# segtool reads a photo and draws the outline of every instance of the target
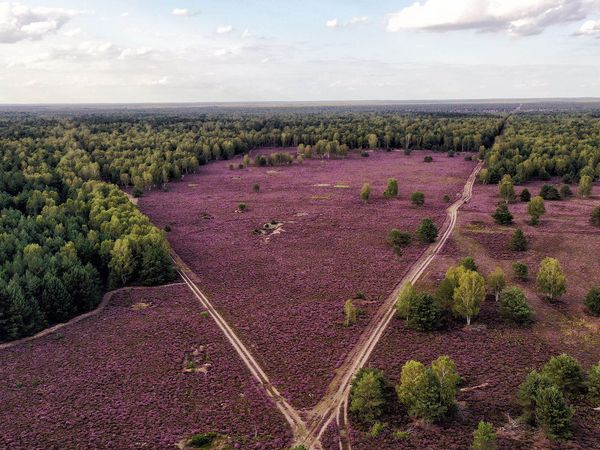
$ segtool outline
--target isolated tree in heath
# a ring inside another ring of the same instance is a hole
[[[425,202],[425,194],[422,192],[418,191],[411,193],[411,201],[414,205],[419,206],[423,206]]]
[[[579,196],[583,198],[586,198],[590,196],[592,191],[592,179],[589,175],[585,175],[583,176],[582,176],[579,182],[578,191]]]
[[[417,234],[420,240],[425,243],[433,243],[437,238],[438,234],[438,230],[431,218],[424,218],[421,222],[417,230]]]
[[[510,287],[502,290],[500,301],[500,313],[502,317],[518,324],[526,324],[532,321],[533,312],[530,307],[524,294],[518,287]]]
[[[527,239],[521,229],[517,229],[512,236],[509,245],[510,250],[515,251],[526,251],[528,247]]]
[[[513,217],[509,210],[509,209],[506,203],[502,203],[497,206],[496,211],[492,215],[492,217],[497,224],[502,225],[509,225],[513,223]]]
[[[538,225],[541,216],[546,213],[545,207],[544,200],[541,196],[536,196],[529,202],[528,207],[528,212],[531,217],[531,225]]]
[[[591,224],[597,227],[600,227],[600,206],[598,206],[594,208],[591,215]]]
[[[368,202],[370,197],[371,191],[371,187],[369,183],[364,183],[361,189],[360,196],[361,200],[366,203]]]
[[[390,198],[397,197],[398,195],[398,183],[396,179],[392,178],[391,178],[389,179],[388,180],[387,187],[383,194],[385,197]]]
[[[547,296],[550,301],[552,301],[558,298],[566,292],[566,279],[558,260],[554,258],[546,257],[541,262],[536,281],[538,290]]]
[[[521,192],[519,196],[521,201],[524,202],[529,202],[531,199],[531,195],[528,189],[526,188],[524,188]]]
[[[510,175],[504,175],[499,185],[499,191],[500,195],[504,200],[507,203],[514,201],[516,197],[513,184],[512,179]]]
[[[480,421],[477,428],[473,434],[473,441],[471,447],[474,450],[494,450],[497,448],[496,443],[497,438],[493,424],[485,421]]]
[[[587,308],[591,314],[596,315],[600,315],[600,287],[592,287],[589,291],[585,298],[584,303]]]
[[[496,303],[499,299],[500,295],[506,284],[505,275],[503,271],[500,267],[496,267],[492,273],[490,273],[487,279],[487,285],[491,292],[494,294]]]
[[[381,372],[375,369],[367,368],[363,368],[356,375],[352,383],[350,394],[350,402],[349,409],[352,414],[356,415],[361,422],[368,424],[372,424],[382,415],[385,404],[384,380]]]
[[[408,282],[403,288],[398,296],[396,304],[396,311],[398,315],[408,321],[411,306],[414,302],[418,295],[416,290],[411,282]]]
[[[458,315],[466,319],[467,325],[471,325],[471,319],[479,314],[481,304],[485,298],[485,280],[478,272],[468,271],[461,276],[458,287],[454,290],[454,312]]]
[[[357,319],[357,310],[353,303],[351,299],[348,299],[345,304],[344,307],[344,313],[345,317],[344,324],[345,327],[348,327],[356,323]]]

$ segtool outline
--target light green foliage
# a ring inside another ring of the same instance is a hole
[[[591,195],[592,189],[592,179],[589,175],[585,175],[580,178],[580,180],[578,189],[578,193],[580,197],[585,198],[589,197]]]
[[[371,427],[368,433],[369,437],[374,438],[378,437],[381,433],[383,431],[387,428],[388,424],[377,421],[371,426]]]
[[[480,421],[477,428],[473,434],[473,442],[471,446],[472,450],[496,450],[496,439],[497,439],[495,431],[493,424],[485,421]]]
[[[408,321],[411,306],[414,302],[418,294],[412,283],[408,281],[405,285],[398,296],[396,303],[396,311],[398,315]]]
[[[513,273],[515,277],[516,278],[522,281],[526,281],[529,277],[529,268],[525,263],[519,262],[514,262],[512,265]]]
[[[499,191],[500,195],[506,203],[514,201],[516,197],[513,184],[512,179],[510,175],[505,175],[502,179],[499,185]]]
[[[371,368],[362,368],[355,376],[352,383],[350,393],[350,402],[349,409],[350,413],[357,417],[359,421],[365,424],[370,425],[374,424],[382,415],[384,411],[386,402],[386,389],[387,383],[381,371]]]
[[[558,298],[566,292],[566,278],[564,275],[558,260],[554,258],[547,257],[542,260],[537,276],[536,282],[538,290],[544,294],[552,301]]]
[[[471,319],[479,314],[480,306],[485,298],[485,280],[478,272],[468,271],[460,277],[459,283],[454,292],[454,304],[453,309],[456,314],[462,317],[466,318],[467,325],[470,325]]]
[[[541,217],[546,212],[545,207],[544,200],[541,196],[537,196],[532,198],[528,204],[528,213],[531,217],[531,225],[538,225]]]
[[[445,405],[453,405],[457,389],[461,379],[456,370],[456,366],[453,360],[448,355],[442,355],[432,362],[431,367],[433,371],[440,383],[440,391],[442,400]]]
[[[366,203],[369,201],[371,192],[371,187],[369,183],[364,183],[361,189],[360,196],[361,200]]]
[[[505,275],[503,270],[499,267],[496,267],[493,272],[489,274],[486,281],[488,289],[493,293],[495,297],[495,301],[499,300],[500,293],[506,285]]]
[[[357,310],[353,303],[352,299],[348,299],[344,306],[344,316],[345,314],[344,324],[345,328],[355,324],[357,320]]]
[[[383,194],[384,196],[388,198],[397,197],[398,193],[398,183],[396,179],[392,178],[390,178],[387,183],[387,187]]]
[[[533,312],[530,307],[524,294],[518,287],[510,287],[502,291],[500,301],[500,314],[506,319],[521,324],[531,323]]]

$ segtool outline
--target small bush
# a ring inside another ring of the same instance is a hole
[[[496,449],[496,435],[495,430],[493,424],[484,421],[480,421],[477,428],[473,434],[473,442],[471,448],[474,450],[492,450]]]
[[[388,427],[387,423],[383,423],[378,421],[373,424],[368,433],[369,437],[374,438],[378,437],[381,433],[383,431]]]
[[[187,445],[192,448],[203,449],[209,448],[209,447],[219,435],[214,432],[209,432],[207,433],[202,433],[194,435],[187,441]]]
[[[363,291],[357,291],[354,296],[354,299],[364,299],[366,298],[365,295]]]
[[[496,211],[492,215],[492,217],[497,224],[502,225],[509,225],[513,223],[513,217],[509,210],[507,203],[502,203],[497,206]]]
[[[517,229],[512,236],[509,245],[510,250],[515,251],[526,251],[528,247],[527,239],[521,229]]]
[[[537,394],[541,389],[553,386],[552,381],[545,375],[535,370],[534,370],[529,373],[524,381],[519,387],[517,397],[523,409],[522,419],[531,424],[535,424],[536,422],[535,412],[537,404]]]
[[[421,293],[415,297],[409,307],[408,320],[409,327],[421,331],[430,331],[438,329],[440,326],[442,315],[442,311],[436,299],[427,293]]]
[[[531,199],[531,195],[528,189],[526,188],[524,188],[521,192],[519,196],[521,201],[524,202],[529,202]]]
[[[402,255],[402,247],[409,245],[411,243],[412,237],[409,233],[401,231],[397,229],[392,229],[388,235],[388,242],[392,247],[397,255]]]
[[[571,437],[571,422],[574,410],[568,406],[562,392],[555,386],[549,386],[538,391],[536,398],[536,407],[535,414],[536,420],[539,425],[544,431],[546,435],[550,440],[557,441],[565,440]]]
[[[588,398],[596,407],[600,405],[600,362],[591,368],[588,377]]]
[[[261,155],[257,155],[254,159],[254,165],[258,167],[263,167],[267,165],[268,161],[265,157]]]
[[[598,206],[594,208],[591,215],[591,224],[597,227],[600,227],[600,206]]]
[[[371,187],[369,183],[364,183],[361,189],[360,196],[361,200],[366,203],[368,202],[370,197],[371,191]]]
[[[418,191],[411,193],[411,201],[414,205],[419,206],[423,206],[425,202],[425,194],[422,192]]]
[[[521,262],[516,262],[512,264],[513,273],[516,278],[522,281],[524,281],[528,280],[529,276],[529,269],[527,265]]]
[[[389,181],[388,182],[387,187],[383,194],[386,198],[388,198],[397,197],[398,193],[398,183],[396,179],[392,178],[387,180]]]
[[[368,425],[373,425],[382,416],[386,409],[388,401],[394,393],[381,371],[373,368],[361,368],[355,376],[351,384],[349,410],[351,414],[363,424]]]
[[[344,306],[344,317],[345,315],[344,325],[345,327],[349,327],[355,324],[357,320],[357,310],[353,303],[351,299],[350,299],[348,300],[347,300]]]
[[[163,229],[164,229],[165,232],[171,232],[171,226],[170,224],[166,224]]]
[[[433,162],[433,157],[431,156],[425,156],[424,158],[424,162],[426,163],[430,163]]]
[[[560,191],[560,196],[564,199],[566,199],[573,196],[573,193],[569,186],[566,184],[565,184],[561,186]]]
[[[438,233],[438,229],[430,218],[427,217],[421,221],[421,223],[417,229],[417,235],[420,241],[429,244],[436,241]]]
[[[260,189],[260,185],[258,183],[254,183],[252,188],[254,193],[259,193]]]
[[[245,212],[247,209],[247,205],[244,203],[239,203],[238,206],[238,210],[241,212]]]
[[[443,201],[446,203],[449,203],[451,199],[450,199],[449,195],[445,194],[443,197]]]
[[[473,257],[469,256],[466,257],[460,260],[459,265],[465,268],[465,269],[470,270],[476,272],[478,271],[478,268]]]
[[[454,150],[450,150],[447,152],[447,156],[449,157],[453,157],[455,156],[455,152]]]
[[[593,287],[588,293],[585,298],[584,304],[590,312],[594,315],[600,315],[600,287]]]
[[[138,198],[142,196],[143,194],[143,190],[140,188],[136,186],[137,187],[134,187],[132,191],[132,195],[134,198]]]
[[[434,223],[432,219],[428,218],[424,218],[421,222],[417,230],[417,234],[420,240],[425,243],[433,243],[437,238],[438,234],[438,230]]]
[[[403,440],[407,439],[410,435],[410,433],[409,431],[401,430],[395,430],[393,434],[394,439],[399,440]]]
[[[519,324],[526,324],[531,322],[533,313],[523,292],[518,287],[511,287],[506,289],[501,293],[500,302],[500,314],[506,319]]]
[[[561,391],[569,393],[580,393],[584,387],[584,373],[580,363],[574,358],[564,353],[560,355],[552,357],[544,366],[542,373],[550,379]]]
[[[371,154],[367,151],[362,151],[361,153],[361,157],[369,157],[370,155]]]
[[[560,200],[561,198],[560,194],[554,186],[547,184],[541,187],[540,196],[541,197],[545,200],[549,200],[551,201],[556,200]]]
[[[468,155],[464,157],[464,160],[467,161],[472,161],[473,159],[474,158],[470,155]]]

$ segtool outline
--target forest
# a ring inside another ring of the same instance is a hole
[[[512,174],[516,182],[559,175],[567,181],[577,181],[581,175],[600,176],[600,118],[588,113],[518,115],[474,113],[410,113],[391,111],[334,110],[307,112],[269,111],[246,113],[237,111],[199,112],[192,114],[135,112],[74,114],[42,112],[6,113],[0,116],[0,209],[0,341],[20,338],[94,308],[106,290],[130,284],[159,284],[174,278],[165,232],[156,228],[128,199],[124,191],[137,196],[152,188],[168,189],[168,181],[178,180],[212,160],[226,160],[261,147],[295,148],[306,157],[343,157],[348,151],[368,149],[426,149],[453,154],[460,151],[479,152],[488,165],[486,182],[498,182],[504,174]]]

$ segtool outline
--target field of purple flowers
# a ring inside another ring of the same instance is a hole
[[[234,448],[279,450],[287,446],[291,437],[287,423],[261,389],[256,386],[251,376],[210,318],[201,316],[201,309],[184,284],[159,288],[139,288],[117,291],[106,309],[97,316],[67,327],[42,338],[0,351],[0,448],[21,449],[97,448],[128,449],[167,449],[193,434],[213,431],[228,436]]]
[[[140,199],[139,206],[159,226],[171,225],[169,240],[174,249],[201,279],[201,287],[254,353],[280,391],[298,407],[309,407],[319,400],[338,367],[377,307],[425,247],[415,242],[398,258],[385,241],[391,228],[413,232],[424,217],[432,217],[439,227],[446,217],[444,195],[456,199],[475,163],[437,153],[413,152],[410,156],[395,152],[371,152],[368,158],[353,154],[345,159],[306,160],[287,166],[237,168],[241,160],[223,161],[205,166],[181,182],[170,184],[168,192],[153,191]],[[343,328],[343,304],[359,291],[363,292],[366,299],[354,301],[362,312],[356,326]],[[383,198],[387,178],[398,178],[399,196],[393,199]],[[283,225],[274,233],[268,236],[253,232],[272,220]],[[425,206],[419,207],[410,204],[410,194],[418,189],[426,194]],[[359,198],[360,187],[367,182],[372,184],[371,200],[365,204]],[[423,163],[425,155],[433,156],[433,163]],[[245,213],[238,210],[240,202],[246,205]],[[258,194],[252,187],[259,185]]]

